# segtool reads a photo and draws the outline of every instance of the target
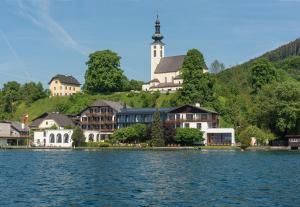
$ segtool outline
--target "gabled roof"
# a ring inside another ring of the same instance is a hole
[[[125,108],[123,109],[118,113],[119,115],[126,114],[152,114],[156,112],[157,110],[156,108],[131,108],[127,109],[129,108]],[[161,113],[167,113],[174,108],[159,108],[158,111]]]
[[[181,55],[179,56],[175,56],[165,57],[161,59],[157,67],[156,68],[154,73],[157,74],[157,73],[161,73],[176,72],[180,70],[182,66],[185,56],[186,55]]]
[[[186,55],[180,55],[178,56],[173,56],[161,58],[160,62],[159,63],[156,68],[154,73],[157,74],[162,73],[177,72],[181,69],[184,61],[184,57],[185,59]],[[207,70],[207,65],[205,63],[204,67],[204,70]]]
[[[14,121],[0,121],[0,123],[6,123],[12,125],[10,126],[16,130],[16,131],[21,132],[27,132],[29,131],[29,127],[28,126],[24,126],[24,128],[22,128],[22,123]]]
[[[58,74],[54,76],[49,82],[49,84],[55,79],[59,80],[62,83],[74,85],[78,85],[78,86],[80,85],[79,81],[72,76],[70,75],[64,75]]]
[[[29,131],[29,127],[25,126],[24,127],[23,129],[22,127],[22,123],[13,121],[12,120],[11,125],[16,131],[21,132],[28,132]]]
[[[219,114],[216,112],[211,110],[205,109],[207,108],[199,107],[194,105],[188,104],[174,108],[170,111],[168,112],[172,113],[176,113],[181,110],[183,109],[183,110],[187,108],[191,108],[197,110],[199,114],[200,113],[206,113]]]
[[[87,107],[80,111],[77,115],[78,116],[83,112],[89,108],[91,107],[95,107],[108,106],[112,108],[113,109],[118,112],[124,107],[123,104],[122,104],[118,102],[111,101],[105,100],[98,100],[94,102]],[[131,108],[129,107],[127,106],[127,108]]]
[[[123,104],[122,104],[118,102],[111,101],[105,100],[98,100],[96,101],[90,105],[91,107],[98,106],[109,106],[114,109],[114,110],[119,111],[123,108]]]
[[[53,120],[61,127],[69,126],[73,126],[74,124],[72,120],[66,115],[53,112],[52,113],[48,112],[45,113],[34,119],[30,125],[30,127],[38,127],[43,121],[47,119],[51,119]]]

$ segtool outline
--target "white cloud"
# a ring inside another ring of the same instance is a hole
[[[34,24],[46,30],[56,39],[62,43],[66,46],[74,49],[84,55],[88,55],[88,50],[80,45],[77,41],[75,41],[73,37],[56,21],[51,16],[49,12],[50,1],[48,0],[17,0],[19,11],[21,15],[29,20]]]

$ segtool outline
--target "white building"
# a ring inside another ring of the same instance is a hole
[[[219,115],[218,113],[204,108],[199,105],[184,105],[179,107],[173,108],[160,108],[159,111],[161,115],[161,121],[167,126],[169,126],[175,129],[178,128],[194,128],[198,129],[203,132],[204,144],[208,146],[213,145],[235,145],[235,133],[233,128],[219,128]],[[127,127],[136,124],[140,123],[142,124],[151,125],[153,121],[153,116],[157,109],[155,108],[123,108],[118,114],[118,127],[121,128]]]
[[[155,32],[152,38],[154,40],[151,45],[151,80],[143,85],[143,91],[162,91],[160,92],[175,91],[181,87],[183,80],[180,75],[180,70],[183,64],[184,59],[185,55],[165,57],[165,44],[162,42],[163,36],[160,31],[160,22],[158,18],[155,23]],[[206,70],[203,72],[207,72],[207,68]]]

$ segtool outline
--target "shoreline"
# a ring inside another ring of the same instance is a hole
[[[39,147],[17,146],[7,146],[5,147],[0,147],[0,151],[3,150],[84,150],[82,151],[89,150],[124,150],[145,151],[188,151],[221,151],[243,151],[240,147],[234,146],[215,146],[183,147],[78,147],[74,148],[70,147]],[[291,150],[290,147],[276,147],[265,146],[261,147],[250,147],[245,150],[245,151],[249,151],[253,152],[258,151],[299,151],[297,150]]]

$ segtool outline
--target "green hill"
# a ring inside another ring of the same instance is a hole
[[[159,107],[169,105],[170,101],[175,94],[169,94],[151,93],[153,94],[142,92],[118,92],[120,93],[104,94],[93,95],[81,94],[77,94],[73,96],[67,97],[53,97],[49,98],[41,99],[28,106],[24,103],[19,104],[13,117],[15,120],[19,120],[22,115],[28,113],[30,121],[45,112],[59,112],[67,114],[75,114],[79,112],[93,102],[99,99],[115,101],[118,101],[132,107]]]

